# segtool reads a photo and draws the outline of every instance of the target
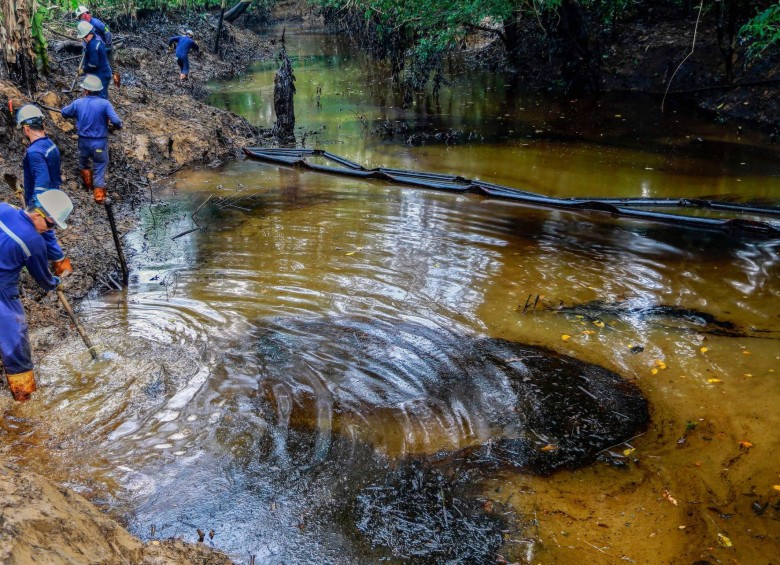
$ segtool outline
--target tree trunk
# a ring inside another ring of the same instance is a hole
[[[9,78],[30,93],[35,91],[35,80],[37,75],[34,60],[34,54],[32,50],[31,19],[32,13],[30,0],[2,0],[2,20],[0,20],[0,70],[0,77]]]
[[[226,0],[222,0],[221,5],[220,17],[218,24],[213,52],[218,55],[219,50],[219,46],[220,40],[222,33],[223,23],[225,15],[226,5]]]
[[[274,125],[273,131],[274,135],[281,141],[294,141],[294,129],[295,123],[294,108],[295,78],[292,69],[291,62],[283,45],[279,54],[280,66],[274,80],[274,108],[277,119]]]

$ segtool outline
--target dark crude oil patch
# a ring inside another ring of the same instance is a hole
[[[459,562],[466,563],[495,562],[508,515],[491,512],[479,496],[482,478],[500,469],[543,475],[562,469],[573,469],[593,462],[601,452],[638,434],[648,422],[648,406],[637,387],[609,370],[545,349],[504,340],[465,335],[439,326],[410,322],[389,322],[364,318],[266,319],[255,336],[255,354],[263,391],[260,407],[279,429],[290,428],[285,441],[268,448],[278,455],[293,447],[292,437],[309,434],[309,464],[301,462],[310,472],[331,465],[335,457],[348,476],[341,527],[359,533],[374,552],[420,563]],[[456,448],[427,445],[428,451],[412,451],[388,457],[383,441],[394,433],[374,430],[378,421],[383,427],[401,426],[397,435],[411,436],[450,426],[464,436]],[[348,443],[373,446],[373,462],[350,460]],[[417,421],[407,428],[399,422]],[[391,470],[377,473],[377,467]]]

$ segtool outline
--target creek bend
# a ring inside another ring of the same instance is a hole
[[[778,241],[749,239],[485,201],[478,198],[335,178],[243,161],[225,168],[184,171],[173,188],[142,209],[141,226],[125,240],[134,250],[131,286],[125,294],[94,297],[79,312],[106,351],[95,364],[75,340],[60,344],[43,360],[44,393],[2,424],[21,438],[10,453],[97,500],[113,504],[140,537],[180,535],[193,540],[196,528],[216,531],[212,543],[243,561],[255,554],[261,563],[371,563],[392,556],[388,538],[401,539],[396,555],[414,555],[415,539],[372,508],[409,520],[408,507],[425,508],[434,484],[470,527],[456,535],[488,551],[460,556],[483,563],[496,551],[513,559],[547,563],[688,562],[712,555],[748,563],[779,552],[776,508],[757,513],[751,505],[770,503],[777,483],[780,302]],[[298,123],[317,133],[306,140],[364,164],[460,174],[552,195],[716,197],[776,204],[780,192],[777,149],[684,111],[661,118],[645,101],[613,98],[597,106],[512,93],[504,77],[457,73],[438,101],[423,97],[408,111],[392,95],[385,72],[335,36],[287,31],[288,50],[295,58]],[[392,370],[364,370],[363,337],[354,331],[354,348],[327,348],[359,319],[386,328],[423,327],[439,336],[527,343],[606,368],[634,384],[649,401],[651,422],[646,434],[614,449],[614,461],[540,476],[501,468],[455,471],[445,457],[514,433],[501,423],[508,391],[475,370],[462,390],[447,388],[437,375],[414,370],[415,340],[382,341],[387,355],[372,358]],[[233,83],[215,86],[212,101],[264,125],[271,124],[272,64]],[[208,197],[233,206],[205,206],[196,218],[203,229],[171,240],[193,226],[188,216]],[[498,514],[507,535],[467,537],[488,528]],[[263,371],[264,366],[284,368],[288,351],[300,351],[295,371]],[[494,406],[475,403],[477,388],[493,386]],[[400,142],[433,130],[442,134],[418,146]],[[737,328],[724,336],[697,312]],[[659,315],[642,315],[622,304],[642,304]],[[445,554],[435,553],[416,557],[436,563]],[[718,546],[719,534],[731,540],[731,549]],[[428,521],[431,532],[452,524]]]

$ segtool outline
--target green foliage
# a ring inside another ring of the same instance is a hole
[[[739,33],[741,38],[748,42],[747,56],[750,58],[756,58],[760,55],[768,48],[774,45],[780,45],[780,3],[775,5],[761,12],[750,20],[741,28]]]

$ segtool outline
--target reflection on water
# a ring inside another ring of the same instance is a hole
[[[458,508],[476,512],[472,524],[497,515],[508,531],[498,552],[517,561],[572,563],[735,561],[753,563],[780,552],[777,539],[778,365],[780,243],[621,221],[576,212],[541,210],[503,202],[332,178],[241,161],[222,171],[191,171],[178,178],[178,194],[144,208],[140,228],[126,239],[134,254],[130,290],[83,303],[80,314],[105,353],[93,364],[76,339],[55,343],[39,368],[43,387],[33,403],[7,408],[0,433],[13,441],[8,453],[116,508],[141,537],[175,536],[196,540],[196,528],[215,531],[212,543],[244,561],[254,554],[260,563],[373,563],[394,554],[384,537],[394,534],[407,547],[415,547],[401,523],[371,511],[371,501],[407,520],[407,509],[370,488],[404,488],[417,476],[405,474],[410,459],[430,460],[491,436],[496,428],[469,388],[446,387],[440,377],[423,374],[408,382],[382,379],[393,371],[348,372],[362,362],[359,341],[351,358],[324,348],[304,356],[296,374],[261,380],[256,336],[270,319],[357,318],[432,327],[465,336],[483,336],[542,346],[609,369],[635,383],[649,400],[652,422],[646,434],[610,450],[612,462],[541,478],[512,472],[426,469],[411,500],[437,501],[430,485],[446,476],[444,518]],[[454,172],[558,195],[726,196],[737,199],[778,198],[776,160],[720,128],[680,114],[656,119],[644,108],[590,108],[594,118],[562,142],[554,136],[563,106],[519,98],[509,113],[496,99],[513,100],[499,81],[465,90],[453,82],[447,105],[401,110],[386,86],[362,84],[355,54],[331,55],[344,45],[326,37],[327,57],[309,56],[297,61],[299,122],[326,126],[313,142],[337,146],[339,154],[370,164]],[[505,122],[501,135],[473,144],[406,146],[371,135],[377,118],[417,122],[419,116],[484,134]],[[215,96],[268,124],[269,73],[263,71]],[[742,330],[737,337],[706,332],[675,317],[681,311],[703,312]],[[628,301],[669,308],[652,317],[624,315],[617,306]],[[387,348],[387,367],[403,367],[412,352]],[[379,410],[390,391],[404,392],[391,418]],[[190,215],[209,195],[213,199],[196,217],[203,229],[172,239],[193,226]],[[429,421],[405,422],[404,414],[416,417],[446,397],[448,410],[428,410]],[[373,398],[346,414],[338,398]],[[696,149],[699,138],[720,148],[714,157]],[[291,394],[286,382],[306,382],[306,395]],[[347,108],[346,99],[359,101],[362,120]],[[309,98],[322,83],[321,111]],[[440,385],[440,394],[418,382],[425,377]],[[313,47],[315,37],[300,37],[300,49]],[[732,548],[718,546],[718,533],[729,538]],[[328,328],[311,337],[328,341]],[[488,385],[476,369],[473,383]]]

